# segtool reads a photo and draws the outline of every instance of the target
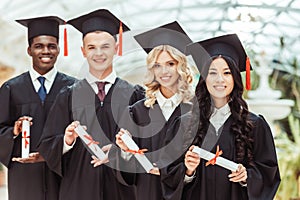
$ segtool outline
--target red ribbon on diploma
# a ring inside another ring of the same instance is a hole
[[[129,149],[125,151],[133,154],[139,154],[143,155],[144,153],[144,152],[148,151],[148,149],[144,149],[134,150]]]
[[[214,165],[216,163],[216,159],[221,155],[222,155],[223,151],[222,153],[222,150],[219,150],[219,144],[217,147],[216,153],[214,157],[215,158],[213,158],[207,162],[206,163],[205,165],[207,166],[211,164],[212,165]]]
[[[24,140],[25,138],[25,150],[29,144],[29,142],[30,141],[26,140],[30,138],[30,136],[27,136],[27,132],[25,130],[24,133],[22,137]]]
[[[89,146],[93,144],[97,144],[97,145],[100,143],[94,140],[93,139],[91,136],[86,134],[87,135],[83,135],[85,138],[89,140],[89,143],[87,145]],[[96,148],[95,149],[96,151]]]

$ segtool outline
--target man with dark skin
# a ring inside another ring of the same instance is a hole
[[[28,44],[27,53],[32,59],[32,65],[28,71],[5,82],[0,89],[0,105],[1,109],[0,118],[0,160],[8,169],[8,192],[9,200],[27,200],[38,199],[57,200],[60,178],[54,173],[50,171],[43,158],[38,152],[36,147],[39,141],[49,111],[57,95],[63,87],[71,85],[77,80],[60,72],[54,66],[60,51],[58,44],[59,38],[59,25],[65,22],[57,17],[40,17],[16,21],[28,28]],[[22,128],[22,122],[26,120],[30,121],[30,144],[29,142],[30,152],[28,158],[21,158]]]

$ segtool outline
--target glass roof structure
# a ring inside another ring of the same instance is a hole
[[[107,0],[91,1],[83,0],[79,1],[59,0],[42,0],[38,1],[26,0],[1,0],[0,7],[0,25],[1,29],[0,54],[0,63],[15,68],[17,73],[26,71],[31,62],[29,57],[26,53],[27,44],[26,39],[27,30],[15,22],[16,19],[51,15],[57,15],[67,20],[100,8],[107,8],[133,30],[124,37],[124,56],[117,59],[116,69],[120,76],[133,72],[137,73],[141,67],[145,65],[145,53],[137,45],[131,36],[139,32],[177,20],[194,42],[205,39],[229,33],[237,33],[242,41],[251,59],[254,70],[259,66],[259,59],[263,55],[269,67],[278,68],[287,71],[292,70],[291,63],[300,60],[299,50],[300,46],[300,1],[294,0],[184,0],[154,0],[148,1],[138,0]],[[71,74],[76,75],[85,64],[80,50],[81,42],[81,35],[72,26],[68,26],[69,56],[65,57],[61,54],[57,64],[58,68]],[[300,77],[299,67],[298,72]]]

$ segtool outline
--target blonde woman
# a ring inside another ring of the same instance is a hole
[[[134,171],[130,171],[132,176],[122,176],[126,183],[136,185],[137,193],[137,199],[163,199],[162,196],[159,171],[159,157],[163,149],[163,141],[166,136],[166,131],[173,121],[183,114],[190,110],[191,106],[190,100],[193,98],[193,91],[191,86],[192,80],[192,76],[188,66],[186,57],[184,53],[184,48],[191,41],[177,22],[174,22],[135,36],[136,40],[148,54],[147,59],[147,71],[145,79],[146,93],[146,98],[129,107],[128,113],[125,113],[120,125],[121,129],[116,136],[116,143],[122,150],[122,157],[129,163],[134,163]],[[130,150],[123,142],[121,137],[125,132],[130,133],[139,147],[147,149],[146,156],[156,167],[148,173],[145,171],[130,153],[125,152]]]

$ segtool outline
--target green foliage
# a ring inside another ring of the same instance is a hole
[[[298,178],[300,174],[300,122],[299,118],[295,118],[292,114],[288,117],[289,124],[291,129],[292,136],[291,140],[286,133],[282,133],[275,139],[275,143],[277,150],[277,154],[279,162],[279,166],[281,175],[281,183],[278,190],[277,195],[277,199],[283,200],[291,198],[299,197],[297,183]]]

